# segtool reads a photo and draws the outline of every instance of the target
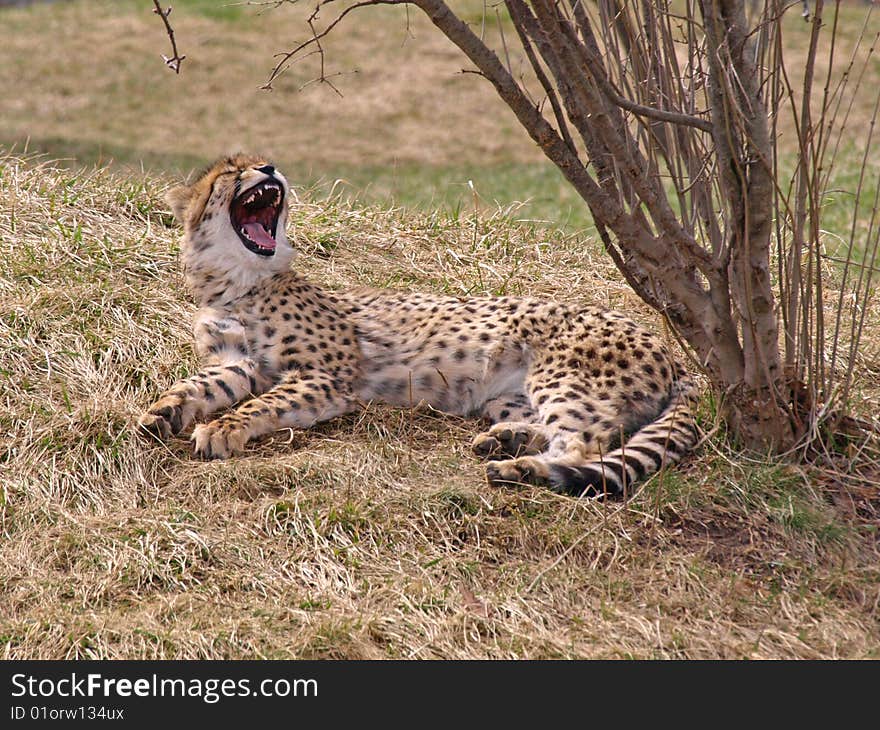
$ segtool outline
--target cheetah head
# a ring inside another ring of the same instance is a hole
[[[192,184],[174,188],[167,193],[166,200],[185,230],[184,256],[187,269],[224,269],[231,273],[271,273],[288,268],[293,255],[285,230],[289,189],[286,179],[264,157],[238,154],[217,161]]]

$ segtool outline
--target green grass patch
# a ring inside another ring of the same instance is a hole
[[[567,230],[582,230],[592,227],[592,220],[585,202],[580,198],[555,166],[550,161],[530,163],[507,163],[495,165],[449,166],[432,166],[411,164],[388,167],[370,166],[363,167],[343,166],[320,171],[307,169],[297,173],[297,163],[292,161],[293,180],[326,193],[332,191],[368,204],[390,205],[425,211],[441,210],[453,221],[473,219],[475,211],[479,217],[500,212],[515,222]]]

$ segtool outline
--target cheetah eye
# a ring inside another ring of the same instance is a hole
[[[258,170],[270,177],[239,193],[232,201],[230,207],[230,217],[233,227],[247,249],[261,256],[273,256],[275,252],[277,227],[282,207],[284,192],[280,183],[273,176],[275,169],[267,165]]]

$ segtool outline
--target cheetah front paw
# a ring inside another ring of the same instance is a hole
[[[492,461],[487,464],[487,480],[491,486],[513,487],[530,485],[539,486],[548,486],[550,474],[546,464],[542,460],[529,457],[524,457],[508,461]]]
[[[548,443],[546,438],[538,426],[532,424],[511,422],[495,424],[487,431],[477,435],[472,443],[472,449],[479,457],[496,459],[511,458],[537,454],[544,450]]]
[[[178,395],[169,395],[161,398],[152,405],[138,420],[138,427],[143,431],[162,440],[166,440],[180,432],[186,425],[184,417],[184,398]]]
[[[247,433],[240,423],[233,423],[227,422],[220,418],[209,423],[200,425],[195,428],[191,437],[194,445],[193,449],[196,456],[206,459],[225,459],[244,451],[248,438]]]

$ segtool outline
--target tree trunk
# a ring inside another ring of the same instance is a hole
[[[731,298],[739,321],[744,365],[741,383],[731,383],[727,415],[734,432],[745,445],[779,451],[792,445],[794,434],[781,362],[777,314],[769,269],[772,228],[774,185],[771,162],[772,155],[767,116],[754,63],[754,47],[749,41],[743,0],[700,0],[706,34],[707,52],[710,68],[709,89],[713,136],[723,198],[727,207],[727,263]]]

